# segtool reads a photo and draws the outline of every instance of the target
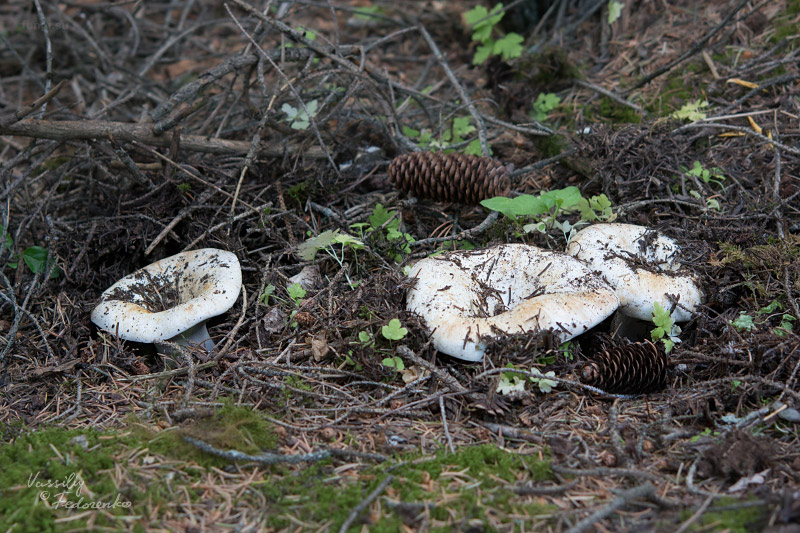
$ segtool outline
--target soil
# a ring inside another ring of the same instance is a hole
[[[625,2],[618,19],[609,24],[609,1],[516,2],[490,35],[497,40],[515,30],[523,39],[517,57],[492,56],[479,66],[472,63],[478,47],[462,16],[478,2],[308,2],[265,4],[266,17],[253,14],[246,3],[26,2],[11,0],[0,8],[0,283],[0,449],[44,427],[103,430],[109,437],[147,426],[148,438],[208,419],[225,401],[248,407],[270,422],[277,440],[267,448],[187,435],[195,450],[221,462],[208,470],[221,488],[198,497],[169,484],[169,493],[187,504],[167,512],[143,497],[127,527],[214,530],[229,522],[245,530],[326,530],[368,527],[402,530],[683,531],[692,530],[795,531],[800,525],[800,77],[798,0]],[[479,140],[510,169],[511,197],[577,187],[586,200],[606,195],[612,209],[600,218],[654,228],[681,244],[683,265],[699,278],[707,299],[691,321],[683,323],[663,377],[637,373],[665,387],[645,395],[612,394],[582,385],[580,372],[597,352],[651,339],[649,322],[623,337],[611,319],[562,347],[547,332],[494,342],[480,364],[468,364],[435,351],[422,321],[404,309],[408,266],[434,252],[521,242],[563,252],[569,230],[552,222],[579,224],[580,211],[550,211],[534,219],[491,218],[484,207],[410,197],[390,184],[386,170],[393,157],[414,150],[481,150]],[[231,310],[207,323],[218,350],[208,362],[188,350],[174,360],[98,329],[88,317],[103,291],[121,278],[161,258],[199,247],[234,251],[243,268],[243,293]],[[509,475],[489,474],[481,491],[465,481],[459,497],[438,497],[433,484],[451,471],[416,473],[434,492],[397,502],[404,465],[443,453],[462,461],[480,443],[524,458]],[[336,501],[344,515],[304,518],[285,507],[302,489],[257,504],[243,493],[309,472],[309,459],[275,468],[252,458],[262,451],[284,456],[328,450],[313,482],[363,487],[357,499]],[[514,503],[542,506],[538,518],[484,499],[492,482]],[[543,378],[515,380],[507,370],[553,372],[561,381],[549,388]],[[314,263],[321,275],[298,285],[288,279]],[[549,463],[547,473],[526,493],[535,460]],[[185,460],[162,450],[143,469]],[[539,95],[557,95],[557,104],[536,114]],[[549,221],[545,231],[525,231],[525,223]],[[470,506],[447,507],[474,489]],[[227,449],[250,449],[248,457],[219,454]],[[72,519],[71,511],[53,510],[51,518]],[[45,103],[30,104],[64,81]],[[81,527],[94,528],[94,518],[79,516]],[[509,393],[508,382],[526,385]]]

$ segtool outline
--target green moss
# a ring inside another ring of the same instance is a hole
[[[557,134],[552,135],[538,136],[533,139],[533,142],[536,148],[541,154],[543,158],[553,157],[563,152],[567,146],[567,140],[564,136]]]
[[[641,122],[642,118],[634,109],[624,106],[618,104],[609,98],[603,97],[594,106],[588,106],[585,111],[587,120],[591,122],[603,122],[633,124],[637,124]]]
[[[354,477],[347,478],[331,475],[331,464],[321,463],[310,466],[298,475],[285,478],[279,483],[263,486],[261,490],[271,504],[269,525],[276,528],[287,527],[293,523],[286,516],[303,516],[311,522],[332,521],[332,530],[337,530],[351,510],[391,473],[396,476],[384,491],[391,500],[420,505],[431,504],[431,517],[435,520],[448,521],[453,515],[464,521],[482,519],[490,512],[501,518],[509,515],[530,517],[525,526],[529,528],[536,516],[552,510],[544,506],[531,503],[515,494],[511,488],[521,476],[527,481],[542,481],[552,477],[548,462],[537,458],[510,453],[491,445],[481,445],[461,449],[454,454],[441,452],[429,460],[424,460],[416,455],[408,455],[401,463],[393,462],[368,468]],[[403,517],[392,511],[386,511],[380,518],[379,522],[370,524],[370,531],[399,531]],[[353,530],[360,530],[360,524],[355,524]]]
[[[116,529],[131,527],[133,523],[122,519],[131,515],[130,507],[141,501],[142,493],[133,486],[124,493],[116,486],[112,475],[118,455],[124,446],[132,444],[132,439],[112,433],[101,433],[93,429],[77,430],[66,430],[62,428],[50,428],[34,432],[21,434],[0,447],[0,522],[0,531],[59,531],[56,519],[91,514],[96,526],[104,526]],[[79,530],[85,527],[88,516],[68,521],[70,528]],[[92,507],[104,506],[102,512],[86,513]]]
[[[706,511],[698,521],[690,527],[689,531],[727,531],[731,533],[747,533],[753,531],[762,531],[767,510],[765,506],[754,506],[741,505],[745,502],[731,498],[723,498],[716,501],[716,507],[727,507],[723,510],[715,511],[713,507]],[[693,513],[693,509],[688,509],[681,512],[681,520],[687,520]]]
[[[235,406],[232,401],[225,401],[223,407],[211,416],[205,418],[193,419],[178,427],[156,432],[140,424],[135,430],[140,437],[147,440],[148,447],[155,453],[196,462],[203,467],[222,467],[231,463],[227,460],[208,454],[185,442],[182,437],[187,436],[199,439],[221,450],[235,449],[244,453],[257,454],[270,449],[274,449],[277,444],[277,438],[270,423],[265,420],[258,412],[246,407]]]

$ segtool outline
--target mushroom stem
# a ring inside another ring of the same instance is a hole
[[[206,327],[205,322],[202,322],[189,329],[167,340],[178,344],[181,346],[190,347],[197,346],[203,348],[207,353],[211,353],[215,345],[214,341],[211,339]],[[155,342],[156,346],[159,352],[165,354],[170,354],[174,352],[169,346],[163,343]]]

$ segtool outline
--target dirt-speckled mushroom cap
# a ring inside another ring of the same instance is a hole
[[[675,321],[681,322],[690,320],[694,312],[703,301],[703,293],[694,277],[681,267],[679,260],[681,249],[674,240],[646,227],[627,224],[604,223],[593,225],[580,231],[571,239],[567,249],[567,253],[585,262],[614,288],[620,300],[620,312],[624,315],[644,320],[652,320],[654,305],[657,301],[666,310],[674,308],[670,297],[677,297],[680,304],[674,310],[672,316]]]
[[[97,326],[126,340],[149,343],[172,339],[199,324],[230,309],[236,300],[241,289],[241,269],[237,257],[231,252],[209,248],[185,252],[160,260],[125,277],[103,292],[100,302],[91,314],[91,319]]]
[[[407,309],[419,315],[432,333],[433,343],[437,350],[463,360],[478,361],[482,359],[488,339],[509,334],[550,330],[559,341],[566,341],[590,329],[612,314],[620,304],[612,288],[599,277],[593,274],[585,264],[567,255],[520,244],[508,244],[481,250],[452,252],[420,260],[408,273],[415,281],[407,296]]]

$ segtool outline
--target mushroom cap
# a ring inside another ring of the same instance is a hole
[[[703,293],[694,277],[680,267],[679,257],[681,250],[674,240],[646,227],[628,224],[604,223],[592,225],[578,232],[569,242],[567,253],[589,264],[592,269],[600,274],[616,291],[620,301],[620,312],[624,315],[644,320],[652,320],[655,302],[668,310],[674,306],[668,295],[678,298],[680,305],[673,310],[672,317],[676,322],[690,321],[693,313],[703,301]]]
[[[103,292],[99,303],[91,313],[91,319],[97,326],[126,340],[149,343],[170,339],[214,316],[224,313],[234,304],[241,289],[241,267],[235,254],[222,250],[207,248],[182,253],[162,259],[123,278]]]
[[[432,333],[433,343],[437,350],[462,360],[479,361],[483,357],[487,338],[527,332],[535,334],[550,329],[560,342],[568,340],[597,325],[617,309],[619,301],[613,289],[581,262],[567,255],[521,244],[507,244],[481,250],[452,252],[420,260],[408,274],[417,280],[407,294],[407,309],[419,315]]]

